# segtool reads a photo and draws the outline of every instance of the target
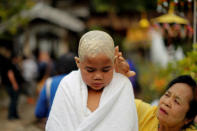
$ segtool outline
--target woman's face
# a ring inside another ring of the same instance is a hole
[[[181,83],[176,83],[170,87],[160,99],[160,100],[157,113],[157,117],[160,123],[160,124],[164,124],[170,126],[168,127],[180,126],[182,127],[188,121],[185,117],[187,112],[189,109],[189,102],[192,100],[193,96],[192,90],[187,84]]]

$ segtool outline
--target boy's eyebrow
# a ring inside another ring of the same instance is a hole
[[[85,69],[95,69],[95,68],[87,66],[86,65]]]
[[[111,66],[108,66],[104,67],[104,69],[113,67]]]

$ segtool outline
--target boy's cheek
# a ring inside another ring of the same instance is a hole
[[[84,81],[85,82],[89,82],[91,77],[91,74],[86,71],[82,71],[81,74]]]

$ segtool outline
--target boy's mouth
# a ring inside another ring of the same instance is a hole
[[[97,87],[103,86],[103,83],[93,83],[94,86]]]

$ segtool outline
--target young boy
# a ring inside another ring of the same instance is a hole
[[[106,33],[102,31],[90,31],[83,35],[81,39],[80,39],[78,52],[79,58],[76,57],[75,60],[79,69],[78,71],[74,71],[62,79],[58,88],[52,107],[46,126],[46,131],[55,131],[53,130],[62,131],[66,130],[71,131],[133,131],[138,130],[137,115],[136,109],[134,101],[134,97],[131,83],[128,78],[118,73],[114,73],[114,43],[112,38]]]

